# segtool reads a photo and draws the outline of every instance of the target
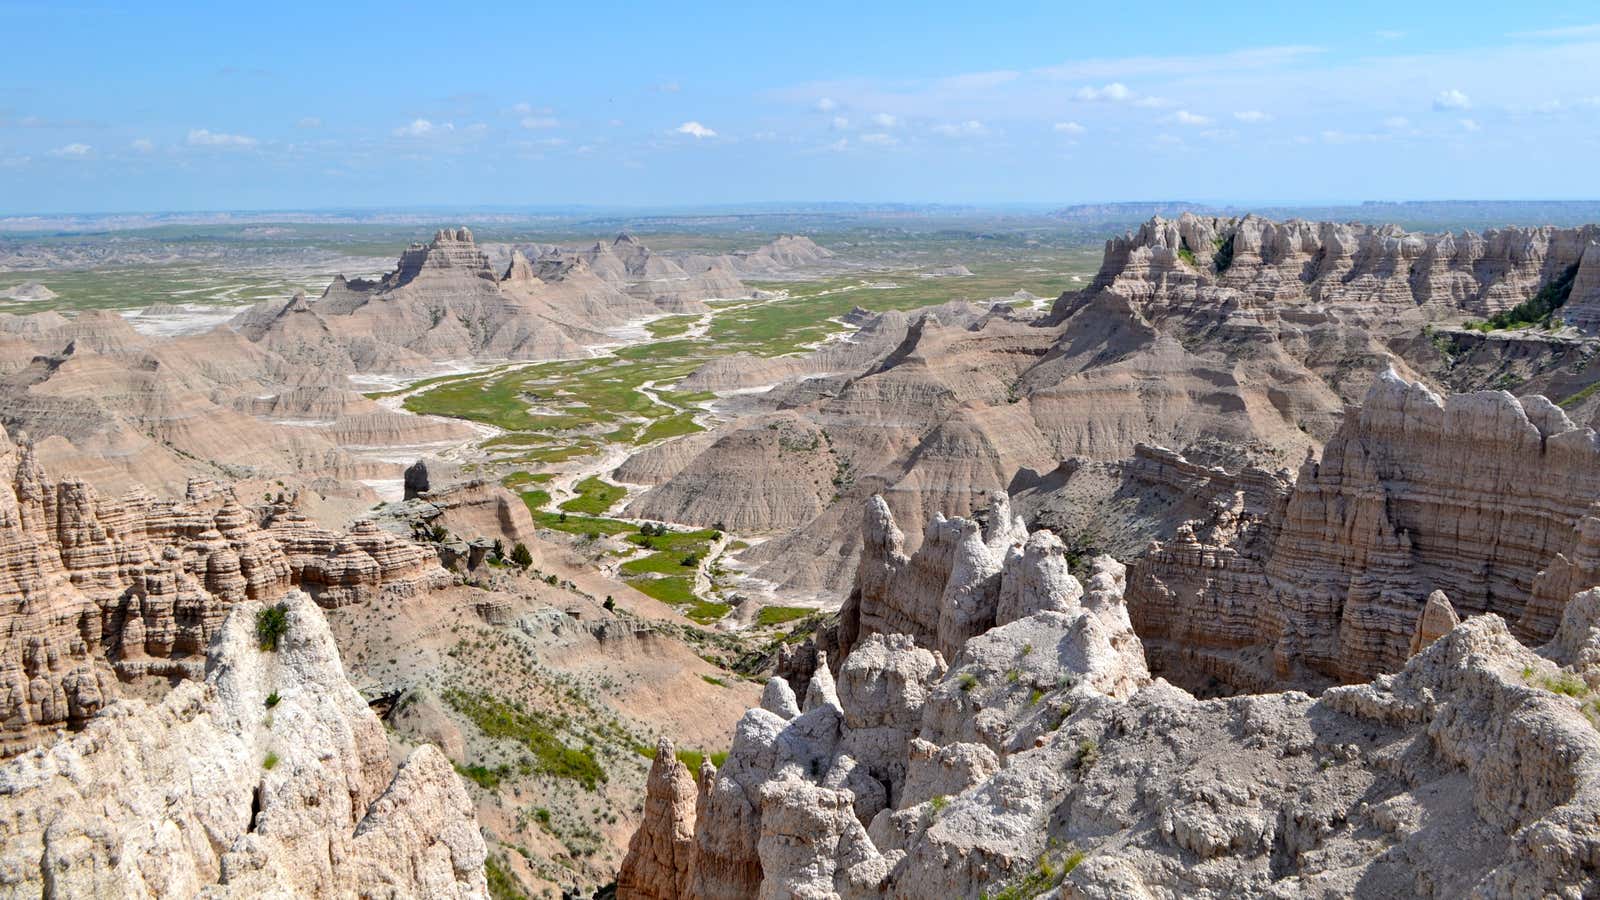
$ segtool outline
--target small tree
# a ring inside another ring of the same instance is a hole
[[[448,538],[449,534],[448,530],[443,525],[433,525],[430,531],[430,536],[433,541],[437,543],[442,543]]]
[[[511,556],[511,561],[519,567],[523,569],[529,568],[533,562],[532,554],[524,543],[518,542],[513,548]]]
[[[616,605],[614,599],[611,595],[607,595],[603,603],[603,608],[609,612],[614,611]]]
[[[505,556],[505,545],[503,539],[497,538],[493,542],[492,553],[493,558],[497,560],[504,560]]]

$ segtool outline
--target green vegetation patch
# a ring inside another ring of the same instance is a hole
[[[626,494],[626,489],[605,481],[597,476],[590,476],[577,483],[574,487],[577,495],[561,503],[559,508],[564,511],[598,516],[609,512]]]
[[[528,711],[515,701],[508,701],[486,694],[474,695],[452,689],[444,692],[445,701],[488,737],[513,740],[525,747],[532,754],[530,768],[532,772],[576,781],[592,792],[609,777],[595,757],[592,748],[575,749],[567,746],[556,734],[544,715]]]
[[[777,606],[765,606],[757,613],[756,625],[766,627],[780,625],[806,617],[817,610],[806,607]]]
[[[1531,298],[1506,311],[1490,317],[1486,324],[1493,329],[1516,329],[1538,325],[1547,326],[1551,324],[1553,313],[1564,305],[1570,297],[1578,266],[1574,264],[1566,269],[1562,274],[1544,286]]]

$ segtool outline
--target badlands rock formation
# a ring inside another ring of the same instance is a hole
[[[753,414],[728,422],[688,461],[629,507],[638,515],[699,525],[734,522],[770,537],[742,557],[757,573],[790,591],[843,596],[860,550],[854,512],[872,493],[882,494],[915,548],[922,524],[940,509],[963,515],[981,506],[989,492],[1024,487],[1025,473],[1053,473],[1063,462],[1102,467],[1131,460],[1140,444],[1164,446],[1203,466],[1280,468],[1294,465],[1332,436],[1343,415],[1385,370],[1441,387],[1532,382],[1563,398],[1600,377],[1583,348],[1564,338],[1495,339],[1430,337],[1423,329],[1502,311],[1576,271],[1565,316],[1577,324],[1595,303],[1585,271],[1600,265],[1596,229],[1510,229],[1479,235],[1413,235],[1391,228],[1188,216],[1175,221],[1154,218],[1135,234],[1108,242],[1101,270],[1087,290],[1062,295],[1047,316],[997,312],[968,321],[917,318],[898,345],[851,372],[782,385]],[[818,431],[816,446],[774,447],[772,430]],[[759,467],[763,477],[712,485],[707,472]],[[752,388],[708,369],[694,384]],[[1176,521],[1143,530],[1142,539],[1171,536]],[[1125,533],[1128,524],[1117,520],[1102,530]],[[715,503],[693,502],[714,492]]]
[[[619,880],[619,897],[978,897],[998,894],[1084,898],[1192,896],[1581,896],[1600,889],[1600,780],[1593,760],[1600,747],[1583,679],[1600,683],[1600,590],[1572,600],[1553,641],[1538,654],[1521,645],[1495,614],[1470,618],[1420,650],[1397,675],[1327,691],[1320,700],[1293,691],[1204,701],[1149,675],[1122,601],[1120,565],[1100,560],[1086,589],[1067,572],[1048,538],[955,519],[929,527],[934,535],[953,525],[959,550],[897,555],[892,521],[877,503],[866,514],[885,550],[863,556],[851,650],[835,674],[819,664],[800,703],[782,678],[771,681],[761,707],[745,714],[725,765],[692,775],[660,753],[643,822]],[[996,623],[965,638],[951,659],[923,645],[976,616]],[[875,630],[891,616],[922,638]]]
[[[263,605],[251,599],[235,605],[211,638],[203,680],[181,683],[159,704],[123,699],[104,710],[82,732],[0,764],[0,791],[7,814],[0,820],[0,897],[278,897],[305,896],[486,898],[485,848],[466,788],[435,746],[420,745],[394,770],[383,725],[345,678],[334,639],[319,608],[306,594],[293,590],[279,601],[287,626],[274,651],[262,650],[255,626]]]
[[[82,724],[117,698],[119,680],[197,676],[207,647],[231,608],[246,601],[273,602],[297,586],[328,608],[369,600],[381,594],[408,597],[446,577],[431,551],[361,522],[345,535],[313,525],[288,504],[246,509],[231,492],[195,479],[184,501],[162,501],[143,493],[109,500],[80,480],[54,481],[44,472],[31,445],[15,446],[7,438],[0,446],[0,650],[0,753],[14,752],[45,740],[53,730]]]
[[[71,321],[52,311],[22,316],[0,314],[0,423],[13,433],[26,431],[37,440],[40,457],[54,470],[86,478],[103,489],[120,492],[138,484],[162,492],[181,492],[191,474],[231,481],[250,476],[281,477],[287,474],[337,477],[347,482],[389,474],[398,467],[364,459],[360,452],[376,446],[415,445],[463,441],[474,433],[463,423],[393,412],[349,390],[340,374],[317,367],[294,366],[227,328],[169,338],[143,336],[113,311],[84,311]]]
[[[1568,597],[1600,581],[1600,522],[1592,505],[1600,489],[1600,443],[1592,429],[1576,426],[1543,397],[1484,392],[1441,398],[1423,386],[1388,374],[1377,382],[1316,458],[1308,458],[1291,484],[1280,477],[1277,486],[1237,491],[1147,551],[1130,569],[1129,605],[1159,670],[1197,690],[1267,689],[1274,685],[1359,681],[1399,667],[1409,654],[1411,636],[1437,590],[1458,614],[1497,613],[1524,639],[1537,644],[1553,637]]]

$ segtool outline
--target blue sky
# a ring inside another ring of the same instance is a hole
[[[1232,3],[701,3],[697,4],[383,3],[116,4],[0,1],[5,75],[0,78],[0,213],[570,204],[645,206],[829,200],[979,203],[1059,203],[1159,199],[1247,202],[1331,202],[1382,199],[1600,198],[1600,8],[1592,2]]]

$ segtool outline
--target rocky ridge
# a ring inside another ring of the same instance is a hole
[[[1592,503],[1600,487],[1600,440],[1542,397],[1489,392],[1439,397],[1422,384],[1387,375],[1376,382],[1359,410],[1353,409],[1319,455],[1303,462],[1297,477],[1257,473],[1254,491],[1237,490],[1148,550],[1130,569],[1129,608],[1159,670],[1195,690],[1209,692],[1360,681],[1398,668],[1407,657],[1413,628],[1436,590],[1462,615],[1496,612],[1524,640],[1537,644],[1553,637],[1568,597],[1600,581],[1595,545],[1600,529]]]
[[[892,518],[876,503],[865,514],[882,550],[867,553],[838,640],[851,650],[834,672],[824,651],[801,700],[780,677],[741,722],[725,765],[694,774],[659,752],[641,825],[619,879],[619,897],[981,897],[1000,893],[1081,898],[1148,896],[1578,896],[1600,888],[1600,793],[1592,758],[1600,746],[1586,685],[1600,684],[1600,589],[1567,604],[1554,639],[1537,653],[1522,646],[1494,613],[1474,617],[1427,641],[1441,614],[1414,630],[1418,650],[1399,673],[1312,697],[1293,691],[1203,701],[1148,673],[1124,604],[1120,565],[1103,558],[1086,586],[1073,579],[1046,536],[1011,533],[1000,518],[930,524],[932,535],[953,524],[961,550],[898,554]],[[965,639],[951,659],[924,644],[975,615],[995,623]],[[876,631],[891,612],[923,638]]]
[[[329,608],[386,596],[407,598],[448,577],[431,551],[360,521],[346,534],[317,527],[288,503],[246,508],[231,491],[196,478],[182,501],[160,500],[143,492],[108,500],[82,480],[51,480],[30,444],[16,445],[7,438],[0,446],[0,613],[5,644],[0,655],[0,750],[11,753],[39,742],[63,726],[79,726],[117,698],[119,680],[199,676],[204,651],[232,607],[246,601],[271,602],[298,587]]]
[[[0,764],[0,790],[8,813],[0,823],[0,896],[243,897],[321,896],[487,898],[486,850],[467,791],[442,753],[433,745],[418,746],[395,770],[382,724],[345,677],[334,638],[316,604],[304,592],[291,591],[278,602],[286,624],[274,650],[262,648],[255,626],[264,605],[249,599],[234,606],[209,640],[204,679],[181,683],[159,704],[124,699],[107,707],[82,732]]]

